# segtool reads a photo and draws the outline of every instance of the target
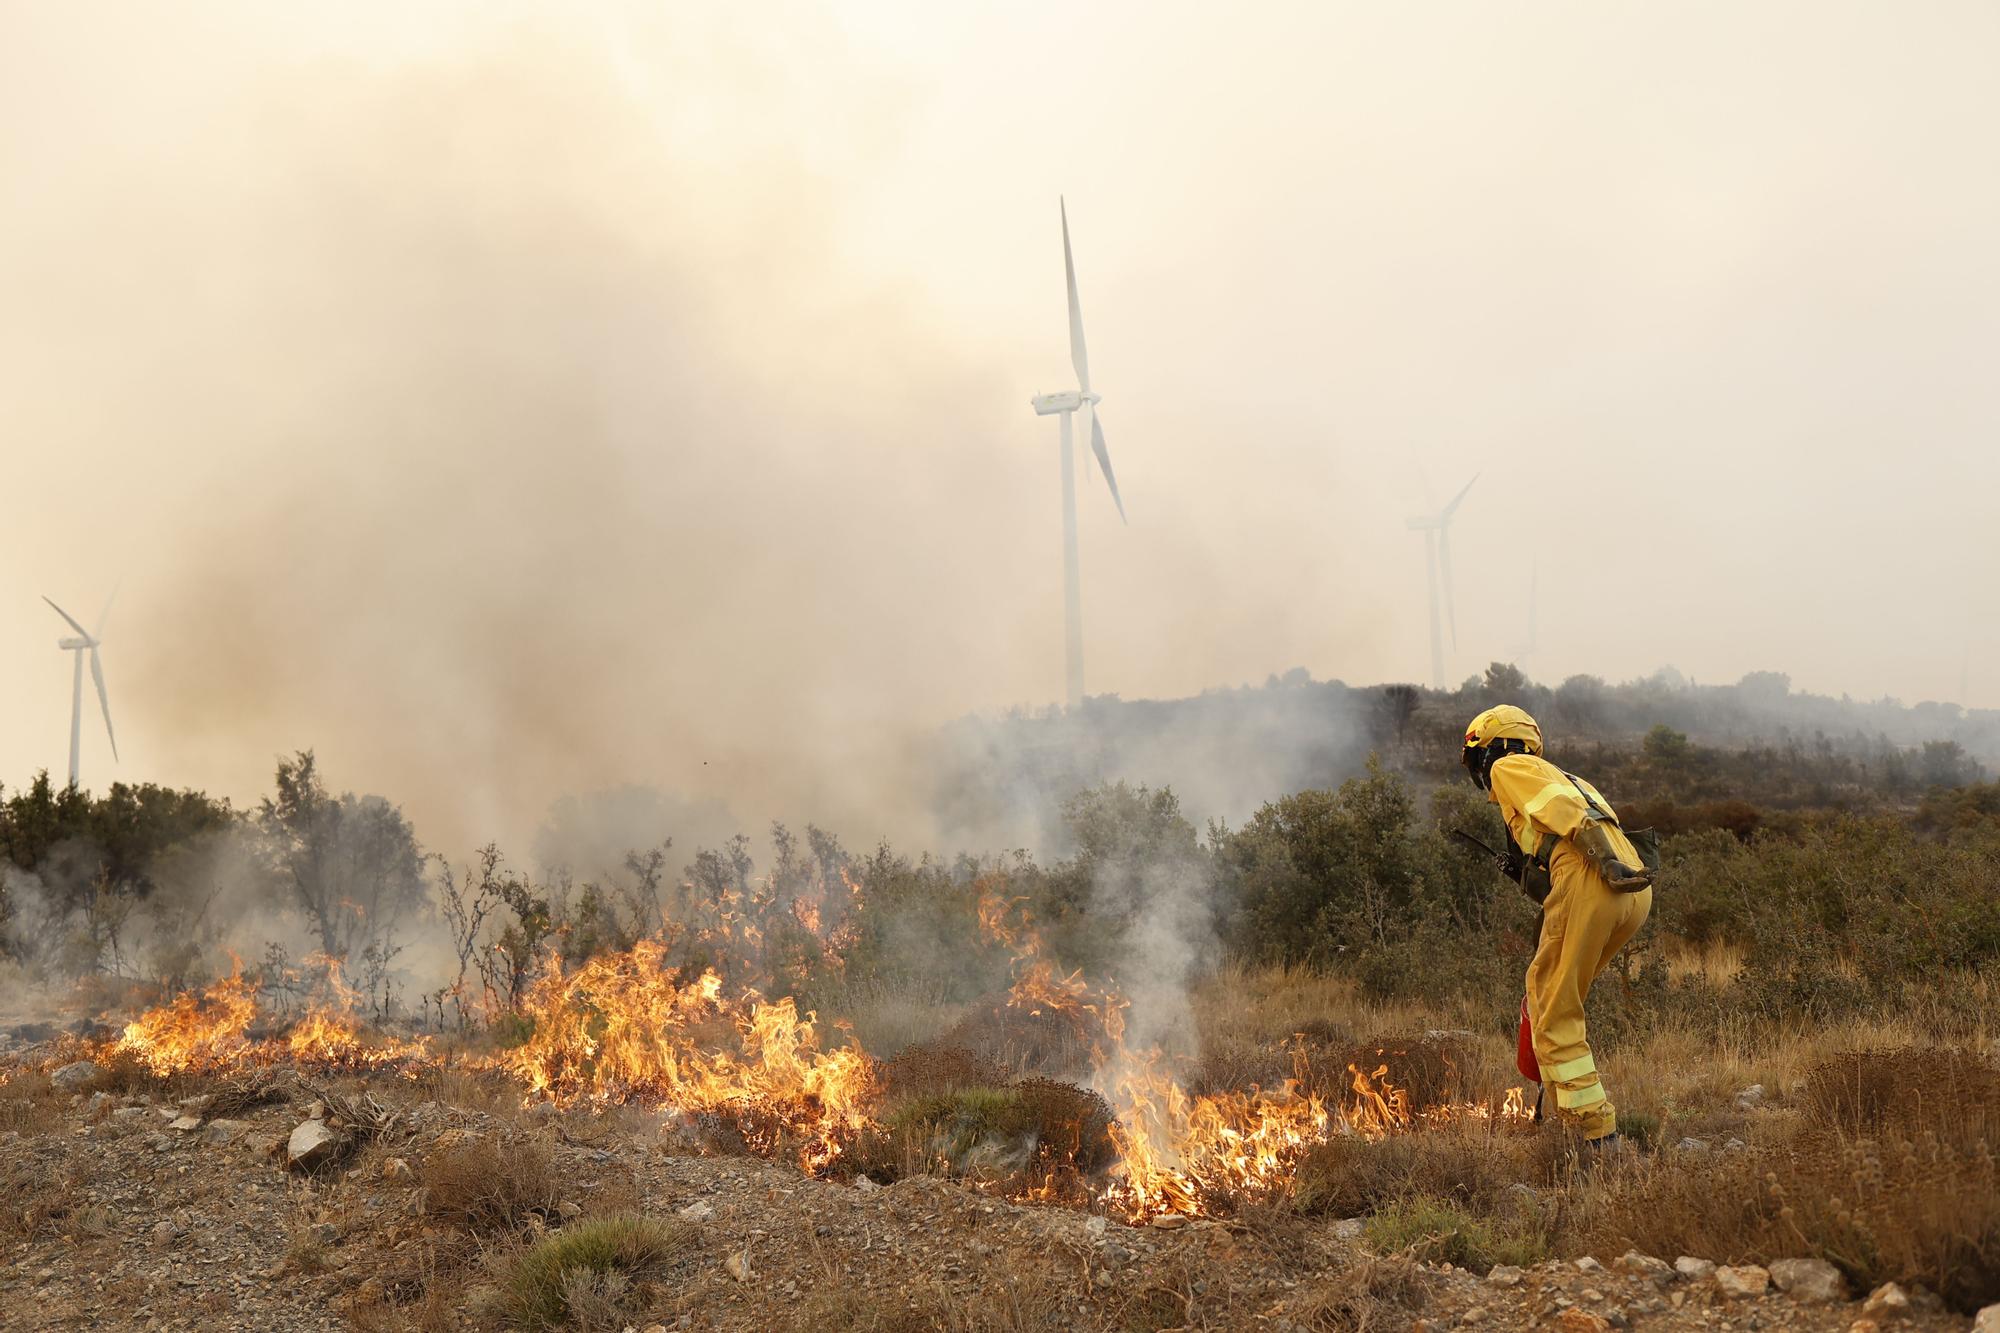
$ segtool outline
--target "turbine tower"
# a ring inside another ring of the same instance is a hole
[[[99,652],[102,629],[110,607],[109,601],[100,617],[98,635],[91,634],[50,598],[43,599],[76,631],[76,637],[59,639],[58,648],[74,653],[73,693],[68,775],[71,788],[78,786],[82,699],[82,679],[84,655],[88,651],[91,674],[97,691],[114,760],[118,757],[108,704],[108,697]]]
[[[1066,667],[1066,701],[1071,708],[1081,705],[1084,694],[1082,624],[1075,488],[1075,470],[1072,417],[1080,409],[1089,417],[1091,450],[1105,478],[1122,521],[1126,517],[1095,407],[1101,397],[1091,390],[1081,312],[1066,219],[1066,204],[1059,199],[1062,227],[1071,357],[1078,381],[1077,390],[1036,396],[1030,401],[1037,415],[1060,414],[1060,458],[1064,561]]]
[[[1417,516],[1407,520],[1409,529],[1425,532],[1426,541],[1431,657],[1433,688],[1446,690],[1444,648],[1444,622],[1449,621],[1452,649],[1456,651],[1455,609],[1449,536],[1451,522],[1459,506],[1480,476],[1476,474],[1453,500],[1437,513]]]

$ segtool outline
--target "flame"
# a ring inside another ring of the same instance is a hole
[[[731,1124],[755,1153],[793,1158],[806,1172],[824,1172],[860,1134],[876,1129],[874,1064],[849,1033],[829,1041],[813,1012],[801,1013],[792,998],[767,999],[756,987],[727,981],[717,966],[676,966],[676,952],[758,942],[778,913],[789,914],[837,959],[843,932],[853,932],[861,888],[843,873],[841,887],[818,880],[815,891],[779,904],[769,893],[725,891],[707,927],[669,926],[625,951],[599,954],[571,969],[552,958],[520,999],[517,1012],[529,1034],[520,1045],[479,1062],[518,1081],[526,1096],[567,1104],[635,1103],[659,1109],[677,1122],[710,1117]],[[1301,1047],[1293,1076],[1270,1088],[1190,1093],[1188,1066],[1157,1047],[1135,1048],[1127,1042],[1127,999],[1117,990],[1059,966],[1022,899],[1003,897],[997,876],[979,884],[978,918],[986,935],[1011,953],[1011,984],[1000,1010],[1066,1019],[1089,1042],[1095,1087],[1111,1105],[1116,1164],[1103,1179],[1016,1181],[1006,1187],[1025,1199],[1084,1199],[1132,1219],[1198,1214],[1284,1191],[1302,1154],[1337,1135],[1377,1138],[1454,1120],[1522,1121],[1530,1114],[1517,1087],[1499,1104],[1465,1101],[1422,1107],[1391,1076],[1391,1054],[1349,1063],[1336,1083],[1312,1078]],[[438,1060],[425,1038],[408,1041],[371,1034],[359,1017],[363,998],[347,985],[339,962],[317,955],[305,961],[312,981],[287,973],[284,986],[307,993],[306,1011],[281,1038],[252,1039],[260,987],[236,965],[230,976],[140,1015],[114,1043],[158,1075],[284,1062],[315,1067],[414,1071]],[[756,965],[740,951],[722,952],[732,971]]]
[[[226,1068],[235,1063],[249,1045],[246,1033],[257,1016],[256,986],[242,974],[240,959],[233,959],[232,973],[199,992],[182,992],[168,1005],[150,1010],[125,1027],[113,1050],[131,1053],[151,1072],[159,1076],[181,1071],[206,1072]]]
[[[801,1017],[790,997],[767,1002],[753,989],[725,997],[722,980],[712,968],[684,985],[664,965],[665,943],[646,939],[627,952],[596,956],[571,973],[555,967],[527,995],[523,1013],[534,1023],[530,1039],[500,1059],[534,1093],[562,1102],[586,1099],[658,1103],[680,1114],[719,1112],[734,1120],[752,1146],[771,1153],[791,1144],[807,1170],[821,1169],[840,1153],[842,1140],[870,1124],[865,1105],[873,1088],[869,1060],[856,1044],[825,1050],[811,1012]]]

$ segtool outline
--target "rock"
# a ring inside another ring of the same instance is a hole
[[[1848,1326],[1847,1333],[1880,1333],[1881,1326],[1875,1319],[1863,1317],[1855,1320]]]
[[[1149,1223],[1153,1228],[1170,1230],[1180,1228],[1186,1225],[1189,1219],[1185,1215],[1175,1214],[1161,1214],[1151,1218]]]
[[[413,1174],[412,1168],[406,1159],[399,1157],[391,1157],[384,1160],[382,1166],[382,1174],[385,1179],[410,1179]]]
[[[322,1101],[316,1099],[307,1103],[304,1112],[307,1119],[324,1119],[326,1115],[326,1104]]]
[[[1739,1138],[1731,1137],[1725,1141],[1722,1148],[1723,1152],[1740,1152],[1746,1150],[1747,1144]]]
[[[1574,1267],[1579,1271],[1585,1273],[1596,1273],[1604,1271],[1602,1264],[1592,1256],[1585,1256],[1574,1261]]]
[[[1634,1276],[1657,1280],[1671,1277],[1674,1271],[1664,1260],[1635,1251],[1629,1251],[1614,1262],[1613,1266],[1617,1271]]]
[[[322,1222],[312,1226],[309,1231],[309,1235],[313,1242],[322,1246],[330,1246],[336,1244],[339,1239],[339,1232],[333,1224]]]
[[[1336,1220],[1331,1227],[1332,1234],[1337,1238],[1349,1240],[1358,1239],[1363,1233],[1365,1224],[1362,1218],[1345,1218]]]
[[[1698,1154],[1703,1154],[1709,1151],[1709,1144],[1704,1140],[1690,1136],[1681,1138],[1676,1146],[1679,1151]]]
[[[437,1135],[431,1146],[436,1149],[448,1149],[475,1142],[481,1137],[478,1131],[462,1127],[452,1127],[444,1130]]]
[[[582,1215],[583,1211],[581,1206],[570,1200],[562,1200],[557,1205],[557,1212],[564,1220],[574,1220]]]
[[[699,1200],[678,1210],[678,1216],[685,1220],[696,1223],[706,1222],[712,1218],[714,1213],[713,1205],[705,1200]]]
[[[1974,1318],[1970,1333],[2000,1333],[2000,1302],[1983,1307],[1978,1311]]]
[[[1092,1285],[1100,1289],[1108,1289],[1115,1284],[1116,1279],[1110,1270],[1099,1268],[1092,1277]]]
[[[62,1066],[50,1073],[49,1078],[51,1085],[66,1091],[76,1091],[99,1073],[99,1067],[93,1062],[86,1059]]]
[[[1908,1312],[1912,1304],[1910,1296],[1906,1290],[1895,1282],[1887,1282],[1876,1288],[1865,1300],[1862,1310],[1862,1317],[1875,1320],[1894,1319]]]
[[[1716,1270],[1715,1262],[1706,1259],[1687,1256],[1679,1256],[1673,1266],[1676,1273],[1687,1280],[1701,1280],[1712,1276]]]
[[[1573,1306],[1564,1310],[1555,1322],[1555,1327],[1563,1333],[1610,1333],[1612,1326],[1608,1319]]]
[[[183,1114],[169,1123],[168,1128],[181,1133],[189,1133],[199,1129],[202,1123],[198,1115],[188,1114]]]
[[[1487,1312],[1484,1307],[1475,1306],[1467,1309],[1460,1314],[1458,1322],[1462,1325],[1472,1325],[1480,1323],[1486,1318]]]
[[[747,1249],[740,1251],[733,1251],[725,1258],[724,1266],[729,1275],[739,1282],[748,1282],[751,1276],[751,1272]]]
[[[203,1141],[217,1145],[226,1145],[234,1142],[252,1129],[248,1121],[225,1118],[207,1122],[202,1129],[201,1134]]]
[[[286,1153],[288,1164],[296,1169],[309,1170],[328,1162],[338,1155],[343,1143],[343,1139],[322,1120],[308,1119],[296,1127],[287,1140]]]
[[[1735,1099],[1738,1110],[1747,1111],[1758,1109],[1765,1101],[1765,1090],[1762,1084],[1753,1084],[1739,1091]]]
[[[128,1106],[115,1109],[110,1113],[110,1118],[115,1121],[129,1121],[144,1117],[147,1112],[147,1108],[142,1106]]]
[[[165,1246],[170,1243],[181,1233],[179,1228],[170,1220],[161,1220],[150,1229],[150,1236],[152,1244],[157,1247]]]
[[[1769,1276],[1775,1286],[1797,1300],[1814,1303],[1826,1303],[1845,1300],[1847,1295],[1845,1278],[1838,1269],[1824,1260],[1809,1258],[1775,1260],[1769,1267]]]
[[[881,1189],[879,1183],[866,1176],[860,1176],[855,1183],[855,1189],[861,1193],[871,1193]]]
[[[156,1152],[165,1152],[176,1146],[176,1139],[171,1135],[163,1133],[156,1133],[147,1137],[146,1143],[149,1148]]]
[[[213,1100],[213,1094],[199,1094],[180,1099],[178,1105],[183,1113],[199,1116],[204,1113]]]
[[[1490,1285],[1502,1288],[1511,1288],[1519,1286],[1524,1279],[1524,1272],[1519,1266],[1499,1265],[1489,1271],[1486,1280]]]
[[[92,1094],[85,1104],[83,1113],[86,1117],[94,1116],[110,1107],[115,1099],[109,1092],[99,1091]]]
[[[1718,1288],[1726,1297],[1750,1299],[1763,1295],[1770,1285],[1770,1274],[1765,1268],[1753,1265],[1719,1267],[1715,1272],[1714,1278]]]

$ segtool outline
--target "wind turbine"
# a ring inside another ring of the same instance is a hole
[[[1081,409],[1089,416],[1091,448],[1123,522],[1125,515],[1096,409],[1100,396],[1091,390],[1083,326],[1066,217],[1066,203],[1059,199],[1062,225],[1071,357],[1078,381],[1077,390],[1035,396],[1031,401],[1037,415],[1060,414],[1060,457],[1064,555],[1066,655],[1066,698],[1070,707],[1081,705],[1084,690],[1081,599],[1077,530],[1072,416]]]
[[[1440,600],[1440,566],[1442,570],[1442,593],[1443,617],[1449,621],[1452,647],[1456,651],[1455,608],[1449,538],[1450,524],[1458,508],[1481,474],[1476,474],[1451,502],[1435,514],[1420,515],[1407,520],[1408,529],[1425,532],[1429,597],[1432,676],[1434,688],[1441,690],[1446,688]]]
[[[74,654],[72,723],[70,732],[69,783],[72,788],[78,785],[82,696],[82,679],[84,655],[88,651],[90,668],[98,695],[114,759],[117,753],[99,650],[101,638],[86,631],[72,616],[44,595],[44,599],[76,632],[77,637],[60,639],[58,647]],[[98,632],[100,636],[110,608],[109,600],[100,616]]]

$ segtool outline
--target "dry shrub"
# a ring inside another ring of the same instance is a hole
[[[53,1086],[45,1073],[21,1069],[0,1086],[0,1131],[14,1131],[26,1135],[40,1134],[52,1129],[63,1119],[68,1094]]]
[[[1104,1042],[1102,1027],[1096,1016],[1073,1010],[1011,1008],[1003,1004],[965,1016],[938,1040],[940,1045],[961,1047],[1009,1071],[1060,1076],[1088,1073],[1092,1062],[1092,1051]]]
[[[877,1072],[877,1084],[886,1098],[892,1099],[969,1087],[995,1086],[1006,1082],[1006,1075],[999,1065],[978,1055],[965,1046],[934,1042],[912,1046],[882,1065]]]
[[[497,1135],[486,1135],[430,1150],[416,1167],[426,1215],[475,1234],[493,1234],[517,1228],[531,1217],[553,1218],[563,1200],[563,1187],[547,1146],[533,1139],[506,1142]]]
[[[1315,1147],[1299,1163],[1294,1174],[1292,1199],[1301,1211],[1347,1217],[1365,1214],[1389,1203],[1416,1196],[1433,1196],[1480,1215],[1514,1210],[1515,1185],[1546,1186],[1558,1181],[1567,1158],[1564,1135],[1552,1125],[1538,1132],[1525,1132],[1485,1122],[1467,1121],[1371,1140],[1355,1136],[1337,1137]]]
[[[1958,1141],[1991,1139],[2000,1126],[2000,1070],[1977,1055],[1959,1049],[1941,1049],[1856,1052],[1840,1055],[1808,1071],[1800,1104],[1810,1123],[1852,1136],[1935,1132]]]
[[[1652,1253],[1702,1253],[1721,1260],[1768,1260],[1805,1254],[1832,1261],[1862,1290],[1890,1280],[1925,1284],[1965,1311],[2000,1299],[2000,1173],[1996,1173],[1991,1137],[2000,1102],[1986,1066],[1944,1050],[1843,1056],[1816,1068],[1807,1077],[1806,1124],[1789,1142],[1767,1153],[1733,1153],[1694,1163],[1678,1157],[1607,1173],[1583,1193],[1577,1240],[1598,1250],[1630,1245]]]
[[[74,1173],[63,1171],[44,1161],[12,1158],[0,1162],[0,1233],[24,1240],[63,1234],[67,1224],[83,1207],[84,1197],[81,1183]]]
[[[294,1092],[287,1079],[262,1072],[228,1078],[218,1083],[200,1113],[204,1121],[238,1117],[242,1112],[266,1105],[280,1104],[293,1100]]]
[[[1116,1118],[1106,1100],[1094,1091],[1071,1084],[1040,1078],[1027,1078],[1013,1085],[1011,1090],[1017,1098],[1021,1125],[1034,1137],[1036,1164],[1044,1171],[1066,1171],[1091,1176],[1109,1167],[1116,1159],[1116,1148],[1109,1131]]]
[[[1381,1330],[1404,1329],[1411,1325],[1411,1312],[1421,1308],[1427,1296],[1420,1266],[1402,1255],[1380,1256],[1369,1255],[1334,1276],[1317,1281],[1292,1303],[1287,1315],[1294,1326],[1312,1333],[1376,1333]]]
[[[1419,1111],[1468,1099],[1468,1084],[1461,1071],[1478,1067],[1476,1057],[1465,1041],[1455,1037],[1418,1036],[1352,1045],[1324,1046],[1303,1038],[1296,1044],[1298,1076],[1302,1085],[1329,1102],[1352,1102],[1355,1070],[1366,1075],[1378,1087],[1398,1088],[1408,1094],[1411,1110]]]

